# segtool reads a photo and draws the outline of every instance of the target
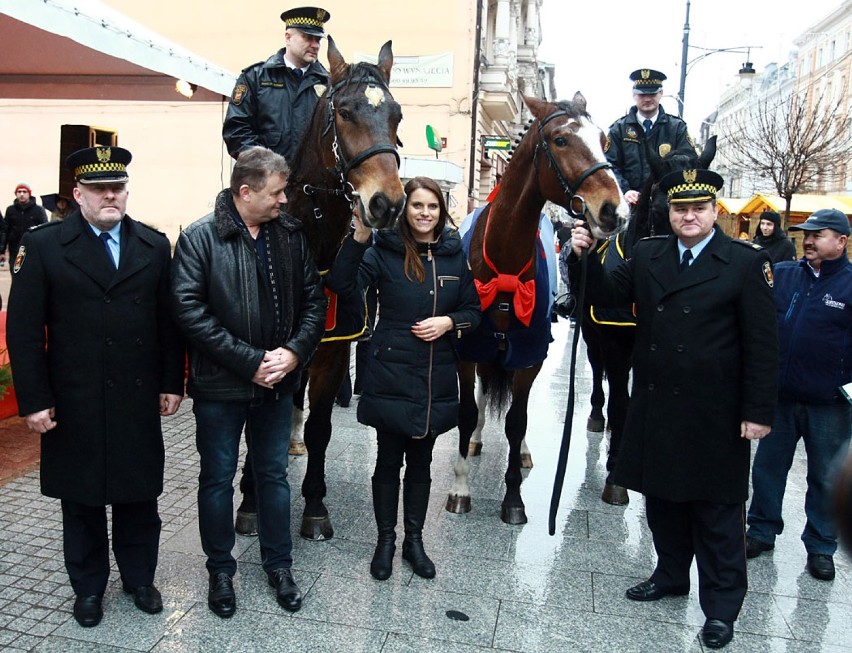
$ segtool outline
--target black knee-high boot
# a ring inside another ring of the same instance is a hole
[[[402,553],[403,559],[409,562],[415,574],[424,578],[435,578],[435,566],[425,552],[422,539],[422,531],[427,511],[430,492],[431,482],[419,483],[405,481],[403,494],[404,522],[405,537],[403,542]]]
[[[377,545],[370,566],[370,574],[378,580],[385,580],[389,578],[392,572],[393,557],[396,549],[395,543],[396,539],[395,527],[397,523],[399,488],[399,482],[393,483],[381,483],[373,479],[372,484],[373,504],[378,533]]]

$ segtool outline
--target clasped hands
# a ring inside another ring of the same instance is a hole
[[[274,350],[265,352],[263,359],[252,379],[253,382],[263,387],[271,389],[276,384],[282,380],[287,374],[297,369],[299,364],[299,358],[295,353],[288,349],[280,347]]]

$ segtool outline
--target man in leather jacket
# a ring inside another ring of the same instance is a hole
[[[323,26],[331,17],[327,11],[314,7],[303,7],[282,13],[281,18],[285,23],[285,47],[267,59],[244,69],[238,78],[231,97],[223,126],[223,137],[231,156],[237,158],[242,151],[251,146],[262,145],[283,156],[290,163],[303,134],[309,123],[319,98],[326,89],[329,81],[328,72],[317,60],[321,38],[325,36]]]
[[[172,276],[173,311],[189,345],[189,390],[196,419],[196,442],[202,464],[199,479],[199,527],[209,575],[208,607],[219,617],[231,617],[237,609],[232,579],[237,567],[232,551],[235,541],[233,525],[233,482],[243,428],[251,429],[254,472],[257,490],[259,535],[262,563],[280,605],[291,612],[301,608],[301,594],[291,574],[290,492],[287,469],[293,393],[299,385],[300,371],[307,366],[323,334],[326,306],[319,275],[300,223],[282,211],[288,168],[282,156],[260,146],[244,150],[234,167],[230,187],[217,196],[213,212],[182,231],[176,246]]]
[[[613,123],[610,127],[605,148],[606,158],[612,166],[626,200],[631,205],[635,205],[639,199],[640,192],[650,172],[647,156],[648,149],[662,157],[670,151],[695,147],[688,133],[686,124],[681,118],[667,114],[660,104],[663,95],[662,82],[667,78],[663,73],[650,69],[639,69],[630,74],[630,79],[634,82],[633,97],[635,104],[626,115]]]

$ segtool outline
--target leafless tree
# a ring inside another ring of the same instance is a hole
[[[845,177],[847,164],[852,158],[852,135],[843,103],[811,90],[792,94],[780,100],[777,96],[764,99],[735,116],[724,131],[723,147],[727,149],[725,155],[733,166],[744,171],[744,175],[757,187],[771,188],[787,202],[783,218],[783,229],[788,228],[791,202],[793,195],[817,191],[820,186]]]

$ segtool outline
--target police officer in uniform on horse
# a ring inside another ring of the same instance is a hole
[[[237,158],[240,152],[251,146],[261,145],[283,156],[290,163],[311,118],[319,98],[326,89],[329,82],[329,74],[318,60],[320,41],[325,35],[324,25],[331,17],[329,11],[316,7],[301,7],[282,12],[281,19],[285,24],[285,46],[265,61],[253,64],[242,71],[232,93],[223,126],[223,138],[232,157]]]
[[[694,148],[694,144],[688,133],[686,124],[681,118],[667,114],[661,104],[663,94],[662,85],[667,76],[659,71],[651,69],[638,69],[631,73],[630,78],[633,82],[633,97],[635,104],[626,115],[614,122],[610,127],[605,148],[605,156],[611,165],[620,185],[626,201],[633,207],[638,203],[641,188],[651,172],[648,162],[647,151],[654,151],[661,157],[674,150]]]

